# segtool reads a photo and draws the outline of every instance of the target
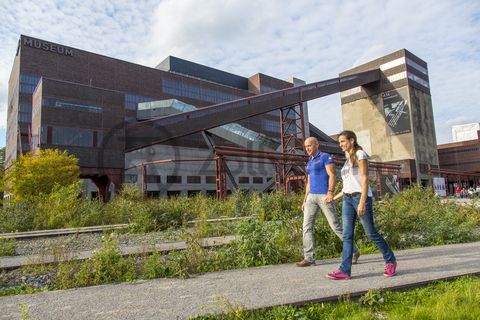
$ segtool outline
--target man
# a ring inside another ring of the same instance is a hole
[[[325,216],[331,228],[342,241],[342,226],[339,221],[335,205],[333,201],[333,195],[335,183],[335,171],[333,158],[330,154],[319,151],[319,141],[314,137],[310,137],[305,140],[305,149],[309,157],[307,165],[307,178],[304,201],[302,205],[302,210],[304,214],[303,229],[303,245],[304,259],[295,264],[299,267],[305,267],[315,264],[314,251],[314,226],[319,207]],[[354,246],[354,250],[352,262],[356,263],[360,255],[356,246]]]

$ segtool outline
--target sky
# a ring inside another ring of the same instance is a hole
[[[169,55],[175,56],[246,77],[261,73],[282,79],[296,77],[309,83],[336,77],[341,72],[389,53],[405,48],[428,63],[429,75],[437,140],[438,144],[452,142],[451,125],[480,122],[480,1],[428,0],[419,1],[403,0],[257,0],[65,0],[0,0],[0,98],[0,147],[4,147],[7,115],[8,82],[19,38],[22,34],[127,61],[153,67]],[[309,120],[327,134],[335,134],[343,129],[339,94],[309,101]]]

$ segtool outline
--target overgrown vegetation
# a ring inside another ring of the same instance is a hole
[[[108,223],[129,222],[133,231],[147,231],[181,227],[180,236],[187,241],[187,249],[166,254],[156,253],[149,256],[131,257],[121,257],[116,239],[107,236],[103,247],[88,261],[63,263],[58,266],[53,288],[68,288],[139,279],[149,279],[161,277],[189,277],[191,274],[291,262],[301,259],[302,227],[302,215],[300,211],[302,195],[252,194],[235,193],[224,201],[217,201],[208,197],[196,196],[191,198],[147,199],[132,188],[126,188],[115,200],[108,204],[87,201],[76,196],[78,189],[71,186],[57,189],[48,196],[47,201],[32,208],[15,205],[3,209],[0,223],[3,227],[16,225],[20,222],[37,226],[79,226],[97,222]],[[476,205],[462,206],[454,202],[445,204],[427,189],[414,187],[383,201],[374,208],[377,225],[394,249],[471,241],[479,239],[480,211]],[[331,230],[325,218],[320,213],[315,231],[316,243],[316,258],[321,259],[340,256],[342,243]],[[198,244],[198,238],[236,233],[240,238],[228,245],[214,249],[205,249]],[[376,250],[363,234],[363,230],[360,226],[356,231],[357,242],[363,254]],[[250,216],[250,219],[216,224],[206,223],[205,219],[221,216]],[[187,227],[186,220],[197,219],[197,224]]]
[[[65,151],[46,149],[34,153],[30,152],[24,155],[20,155],[6,171],[3,181],[3,190],[10,193],[14,196],[15,201],[31,201],[40,196],[50,194],[56,186],[67,186],[79,180],[79,176],[80,170],[77,164],[79,159],[74,156],[69,154]]]
[[[13,239],[4,239],[0,238],[0,256],[11,256],[15,255],[16,251],[15,252],[16,241]]]
[[[453,319],[463,320],[480,318],[480,277],[465,277],[451,282],[437,282],[426,287],[405,292],[392,292],[370,291],[357,301],[351,301],[348,297],[344,297],[337,303],[331,303],[311,304],[299,307],[295,306],[281,306],[266,310],[257,310],[253,311],[245,310],[240,306],[233,306],[227,302],[218,310],[211,310],[216,313],[191,318],[197,320],[221,319],[226,320],[240,319],[244,320],[297,319],[416,319]]]

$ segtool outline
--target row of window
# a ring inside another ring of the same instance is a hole
[[[467,165],[472,164],[479,164],[480,161],[479,160],[475,160],[473,161],[462,162],[447,164],[442,164],[442,167],[459,166]]]
[[[20,92],[23,93],[27,93],[31,94],[34,92],[39,80],[40,80],[40,77],[32,75],[22,74],[20,76]]]
[[[125,94],[125,108],[128,110],[137,110],[138,104],[138,103],[149,102],[153,101],[158,100],[158,99],[147,97],[137,95],[129,94]]]
[[[27,123],[31,123],[32,119],[32,117],[31,113],[27,113],[19,112],[18,117],[18,121],[21,122]]]
[[[102,107],[77,103],[68,102],[64,100],[53,98],[43,98],[43,103],[42,101],[43,106],[50,107],[54,107],[73,110],[80,111],[98,113],[102,113],[103,111]]]
[[[472,152],[477,151],[480,149],[477,147],[473,148],[461,149],[454,150],[450,150],[446,151],[440,150],[438,151],[439,155],[448,154],[459,153],[468,152]]]
[[[183,180],[183,176],[171,175],[166,176],[166,183],[171,184],[181,184]],[[145,177],[146,183],[161,183],[161,175],[146,175]],[[202,184],[202,176],[187,176],[187,184]],[[125,174],[125,183],[137,183],[139,176],[131,174]],[[238,183],[243,184],[250,184],[250,177],[246,176],[239,176],[238,179]],[[216,176],[205,176],[205,184],[216,184]],[[252,177],[252,184],[264,184],[264,178],[262,177]],[[267,178],[267,182],[268,180],[271,178]]]
[[[220,103],[233,100],[239,99],[243,97],[232,94],[226,93],[211,89],[184,83],[172,80],[164,79],[162,83],[162,89],[164,93],[180,96],[186,97],[194,99],[215,103]]]
[[[102,131],[100,131],[82,128],[62,127],[55,127],[47,126],[49,127],[42,126],[41,131],[41,142],[56,145],[72,146],[89,147],[101,147],[103,139],[103,135]]]
[[[263,93],[267,93],[279,90],[281,89],[276,89],[265,85],[261,85],[260,88],[260,92]]]

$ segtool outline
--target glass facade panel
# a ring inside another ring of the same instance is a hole
[[[58,99],[45,97],[44,99],[43,97],[43,105],[49,107],[55,107],[72,110],[90,112],[97,113],[101,113],[104,111],[101,107],[76,103],[68,102],[67,101]]]
[[[84,147],[93,147],[93,134],[94,130],[80,128],[58,127],[52,127],[52,144],[57,145],[77,146]],[[43,128],[42,129],[42,141],[43,143],[46,139]]]
[[[137,110],[138,106],[138,103],[149,102],[154,101],[159,99],[148,97],[140,96],[127,93],[126,95],[125,93],[125,108],[128,110]]]
[[[206,183],[209,184],[216,184],[216,176],[206,176]]]
[[[161,183],[161,176],[159,175],[146,175],[146,182],[149,183]]]
[[[263,184],[263,177],[253,177],[253,183],[256,184]]]
[[[25,74],[21,74],[20,77],[20,91],[21,93],[25,93],[32,94],[34,91],[40,79],[40,77],[32,75]]]
[[[244,97],[240,96],[215,90],[201,87],[173,80],[164,79],[162,83],[162,89],[164,93],[191,98],[193,99],[215,103],[214,104],[239,99]]]
[[[201,182],[201,177],[199,176],[187,176],[187,183],[196,184],[200,184]]]
[[[250,183],[250,177],[239,177],[238,180],[238,182],[242,184],[246,184]]]
[[[176,183],[181,184],[182,182],[182,176],[167,176],[167,183]]]

